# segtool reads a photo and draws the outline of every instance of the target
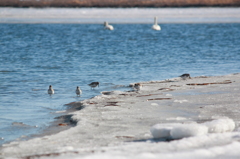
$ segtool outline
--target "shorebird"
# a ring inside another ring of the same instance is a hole
[[[93,82],[89,84],[88,84],[92,89],[97,86],[99,87],[99,82]]]
[[[54,94],[54,90],[50,84],[48,91],[49,96],[50,95]]]
[[[157,23],[157,17],[154,17],[154,25],[152,27],[153,30],[161,30],[161,28]]]
[[[191,79],[190,74],[182,74],[182,75],[178,77],[180,77],[184,80],[188,79],[187,78]]]
[[[134,87],[134,90],[135,88],[138,92],[142,87],[142,84],[138,83],[135,83],[133,87]]]
[[[79,96],[83,93],[82,92],[79,86],[77,86],[76,91],[75,91],[77,95],[78,96]]]
[[[108,24],[108,22],[104,22],[105,29],[112,30],[114,30],[114,27],[113,26]]]

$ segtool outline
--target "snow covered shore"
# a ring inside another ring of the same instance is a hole
[[[61,159],[70,158],[105,158],[117,158],[121,159],[130,158],[142,159],[149,158],[163,158],[167,159],[178,158],[240,158],[240,132],[239,128],[240,120],[240,74],[225,75],[227,76],[207,77],[203,76],[185,80],[178,78],[162,81],[140,82],[143,86],[140,91],[120,92],[121,91],[107,92],[102,92],[102,95],[76,103],[72,103],[73,108],[85,108],[72,112],[68,113],[72,115],[71,121],[76,122],[76,126],[52,135],[45,136],[31,139],[27,141],[16,141],[3,145],[0,150],[0,158],[57,158]]]
[[[91,24],[103,24],[104,21],[108,21],[109,23],[113,23],[134,24],[138,23],[149,24],[147,23],[153,24],[153,20],[154,16],[158,16],[159,20],[159,24],[166,23],[240,23],[240,9],[236,7],[237,8],[225,8],[215,7],[211,8],[207,7],[193,8],[134,8],[44,8],[40,9],[36,8],[18,8],[0,7],[0,23],[62,23]],[[120,27],[115,29],[121,29]]]

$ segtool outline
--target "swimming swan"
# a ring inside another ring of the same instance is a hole
[[[161,28],[157,23],[157,17],[154,17],[154,25],[152,27],[153,30],[161,30]]]
[[[108,24],[108,22],[104,22],[105,29],[112,30],[114,30],[114,27],[113,26]]]

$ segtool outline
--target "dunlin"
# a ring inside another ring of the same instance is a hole
[[[89,84],[88,85],[92,88],[93,90],[93,88],[98,86],[99,88],[99,82],[93,82]]]
[[[134,87],[134,90],[135,88],[138,92],[142,87],[142,84],[138,83],[135,83],[133,87]]]
[[[182,74],[182,75],[178,77],[180,77],[184,80],[188,79],[187,78],[191,79],[190,74]]]
[[[54,94],[54,90],[50,84],[48,91],[49,96],[50,95]]]
[[[75,91],[77,95],[78,96],[79,96],[83,93],[82,92],[79,86],[77,86],[76,91]]]

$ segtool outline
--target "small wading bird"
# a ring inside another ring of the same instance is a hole
[[[79,86],[77,86],[76,91],[75,91],[77,95],[78,96],[79,96],[83,93],[82,92]]]
[[[161,30],[161,28],[157,23],[157,17],[154,17],[154,25],[152,27],[153,30]]]
[[[48,91],[49,96],[50,95],[54,94],[54,90],[50,84]]]
[[[187,78],[191,79],[190,74],[182,74],[182,75],[178,77],[180,77],[184,80],[188,79]]]
[[[108,22],[104,22],[104,28],[110,30],[114,30],[114,27],[113,26],[108,24]]]
[[[133,87],[134,87],[134,90],[135,88],[138,92],[142,87],[142,84],[138,83],[135,83]]]
[[[99,82],[93,82],[89,84],[88,84],[92,89],[96,87],[97,85],[99,88]]]

